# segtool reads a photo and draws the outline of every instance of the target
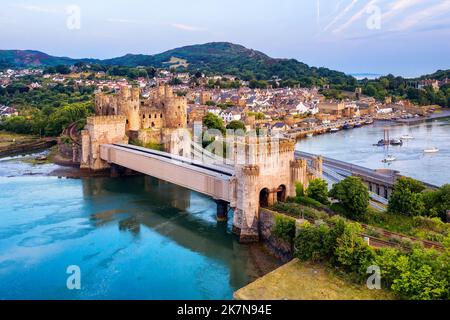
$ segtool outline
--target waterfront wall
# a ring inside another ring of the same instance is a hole
[[[259,220],[260,240],[267,249],[274,255],[283,262],[287,262],[293,259],[294,250],[293,245],[285,241],[280,239],[274,235],[272,231],[275,224],[275,217],[276,213],[270,210],[261,207],[259,215],[260,215]]]
[[[17,144],[13,144],[3,148],[0,148],[0,157],[4,157],[33,151],[41,150],[49,148],[55,145],[57,140],[53,139],[40,139],[35,141],[26,143]]]

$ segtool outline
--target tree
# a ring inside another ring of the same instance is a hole
[[[169,84],[174,86],[182,84],[182,81],[177,77],[175,77],[169,81]]]
[[[329,203],[328,194],[328,184],[325,180],[321,179],[315,179],[311,181],[310,182],[306,192],[308,197],[309,197],[323,204],[327,204]]]
[[[425,214],[429,216],[435,217],[439,217],[444,220],[446,219],[447,210],[450,210],[450,184],[446,184],[437,190],[431,190],[423,193],[423,198],[425,206]]]
[[[443,266],[441,264],[442,258],[435,250],[428,250],[420,248],[415,248],[410,255],[403,255],[398,258],[396,265],[398,272],[398,277],[393,281],[392,290],[404,297],[415,300],[431,300],[444,299],[448,298],[449,283],[442,271]]]
[[[337,262],[345,268],[362,278],[367,275],[366,271],[369,266],[371,266],[375,258],[375,252],[364,240],[360,235],[362,232],[362,227],[356,223],[348,223],[344,225],[344,229],[342,234],[336,241],[335,257]]]
[[[425,190],[425,186],[421,182],[411,178],[403,177],[398,179],[394,186],[392,194],[389,201],[388,210],[393,213],[406,215],[411,216],[416,216],[423,215],[425,211],[425,205],[423,196],[422,192]]]
[[[369,194],[368,187],[364,184],[360,178],[356,177],[349,177],[344,180],[334,185],[329,195],[333,198],[339,201],[345,211],[345,215],[350,218],[358,220],[362,218],[367,211],[369,204]]]
[[[209,129],[216,129],[223,133],[224,134],[226,130],[223,120],[219,117],[212,113],[208,113],[203,119],[203,124]]]
[[[227,125],[226,129],[237,131],[238,130],[243,130],[244,132],[246,131],[246,127],[244,123],[242,121],[234,120]]]

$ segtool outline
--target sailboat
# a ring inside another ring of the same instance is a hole
[[[435,147],[431,147],[431,148],[424,149],[424,153],[428,154],[437,153],[440,151],[439,149]]]
[[[397,160],[395,156],[391,155],[388,155],[384,160],[383,158],[382,162],[387,163],[393,162]]]

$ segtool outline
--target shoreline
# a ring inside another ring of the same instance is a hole
[[[407,119],[389,120],[387,121],[391,121],[395,123],[404,124],[416,124],[440,119],[449,118],[450,116],[450,110],[441,110],[441,112],[436,112],[426,117]]]

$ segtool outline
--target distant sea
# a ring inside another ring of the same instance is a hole
[[[384,75],[383,74],[369,73],[351,73],[353,74],[349,74],[354,77],[358,80],[361,80],[366,78],[369,79],[375,79],[380,77]]]

